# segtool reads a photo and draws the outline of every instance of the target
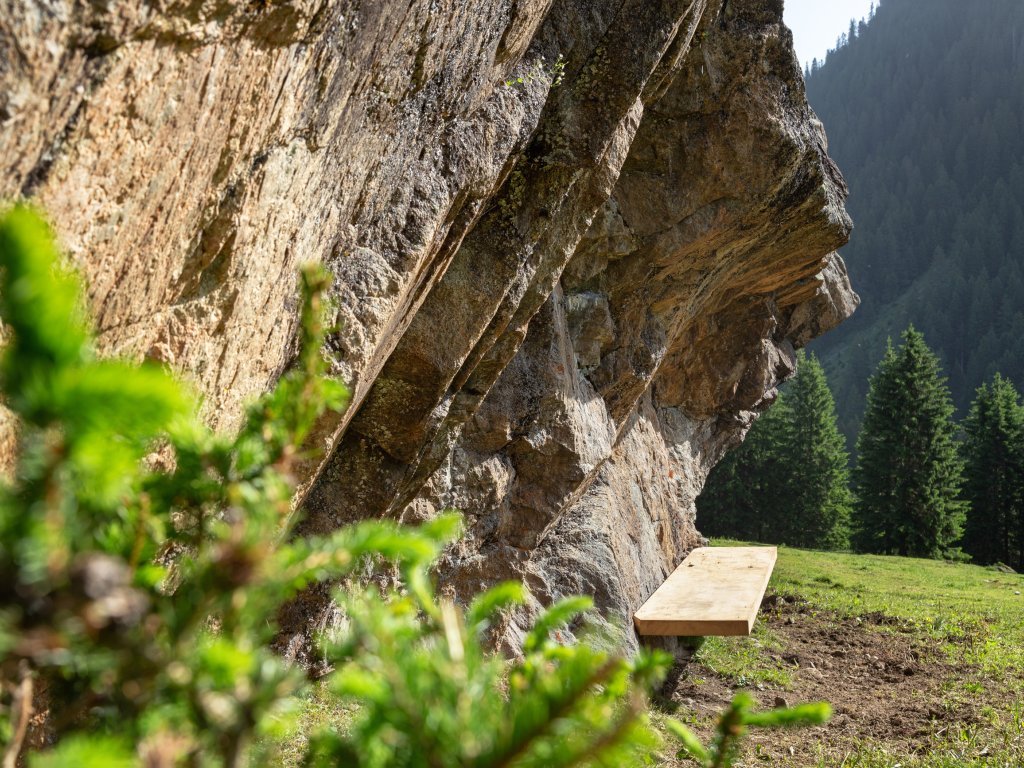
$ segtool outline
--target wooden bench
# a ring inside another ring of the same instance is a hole
[[[773,547],[706,547],[693,550],[668,578],[634,614],[634,621],[638,635],[688,637],[749,635],[777,558],[777,549]]]

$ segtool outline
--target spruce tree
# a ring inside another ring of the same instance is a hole
[[[926,344],[923,335],[910,326],[903,334],[903,345],[895,351],[891,343],[870,382],[863,425],[857,441],[858,460],[854,475],[857,497],[854,509],[855,546],[862,551],[937,558],[946,555],[962,533],[965,503],[959,498],[962,479],[962,463],[955,441],[954,407],[937,357]]]
[[[781,443],[789,418],[789,410],[784,397],[780,396],[758,419],[750,429],[741,445],[735,448],[713,469],[697,502],[700,529],[708,536],[738,538],[777,544],[778,521],[783,511],[782,504],[786,490],[784,481],[786,470],[783,463]]]
[[[779,519],[784,542],[794,546],[828,549],[840,549],[848,546],[852,496],[849,488],[848,457],[844,440],[837,426],[834,400],[821,365],[815,355],[805,356],[801,351],[795,380],[787,386],[786,394],[789,411],[788,427],[782,441],[783,458],[787,488],[785,502],[786,508]]]
[[[969,504],[964,535],[964,549],[982,564],[1002,562],[1018,569],[1024,566],[1022,531],[1024,524],[1024,412],[1020,404],[1020,397],[1012,382],[997,373],[990,384],[980,386],[965,425],[964,457],[965,461],[964,497]]]
[[[834,549],[847,547],[852,499],[848,486],[847,457],[844,441],[836,425],[834,402],[818,359],[800,354],[796,378],[768,411],[752,427],[743,444],[732,452],[713,470],[698,501],[699,526],[707,535],[732,537],[811,548]]]

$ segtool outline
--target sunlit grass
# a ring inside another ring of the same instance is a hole
[[[961,703],[972,702],[978,722],[936,724],[936,731],[907,755],[906,746],[872,739],[854,739],[847,743],[820,743],[817,758],[776,758],[775,765],[834,768],[1021,768],[1024,758],[1024,576],[966,564],[908,558],[811,551],[780,547],[778,561],[767,591],[803,600],[810,620],[860,619],[868,630],[901,634],[934,650],[935,658],[950,663],[953,673],[942,685],[943,704],[952,712]],[[784,664],[778,662],[781,639],[761,623],[751,638],[708,638],[695,659],[714,672],[741,686],[761,682],[785,685],[790,676]],[[744,542],[717,540],[715,545],[736,545]]]
[[[780,594],[798,596],[816,608],[852,618],[870,618],[877,613],[898,621],[894,628],[913,631],[938,641],[951,660],[977,666],[984,675],[1000,676],[1021,688],[1024,670],[1024,576],[973,565],[912,558],[820,552],[780,547],[778,560],[769,588]]]
[[[760,683],[783,688],[788,687],[792,681],[791,671],[792,667],[779,660],[778,653],[782,647],[780,640],[772,631],[762,624],[756,624],[751,637],[711,637],[704,639],[693,659],[712,672],[730,679],[739,686],[751,686]]]
[[[1019,768],[1024,750],[1024,725],[1019,704],[1011,717],[1000,729],[957,726],[934,738],[927,749],[916,755],[897,755],[883,745],[868,743],[852,744],[842,757],[821,754],[813,768],[922,768]]]
[[[300,706],[300,715],[297,731],[276,749],[282,766],[301,766],[311,734],[331,725],[342,730],[350,724],[357,711],[354,706],[343,703],[326,689],[326,683],[318,683],[311,688],[308,695],[302,698]]]

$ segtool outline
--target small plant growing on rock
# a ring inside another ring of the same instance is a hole
[[[503,84],[507,87],[527,84],[537,81],[546,81],[552,89],[561,84],[564,76],[565,64],[564,58],[560,55],[551,68],[547,68],[543,57],[528,70],[526,74],[505,80]]]

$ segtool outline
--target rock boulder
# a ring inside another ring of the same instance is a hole
[[[539,605],[565,594],[593,595],[616,644],[636,647],[629,616],[699,539],[693,504],[712,465],[742,436],[794,367],[794,350],[847,317],[858,304],[836,250],[849,236],[844,181],[827,154],[823,128],[809,108],[780,0],[297,0],[293,2],[13,0],[0,8],[0,197],[30,196],[48,211],[71,258],[89,282],[89,301],[103,353],[161,360],[192,380],[205,396],[204,415],[220,429],[237,426],[244,402],[270,387],[295,356],[297,264],[317,260],[333,272],[338,326],[323,351],[353,392],[353,406],[319,424],[314,442],[324,457],[303,467],[304,532],[322,532],[366,516],[421,521],[451,506],[466,512],[467,535],[438,565],[441,585],[461,598],[502,579],[523,579]],[[292,649],[333,614],[315,591],[285,614]],[[496,640],[513,649],[529,610],[502,626]]]

